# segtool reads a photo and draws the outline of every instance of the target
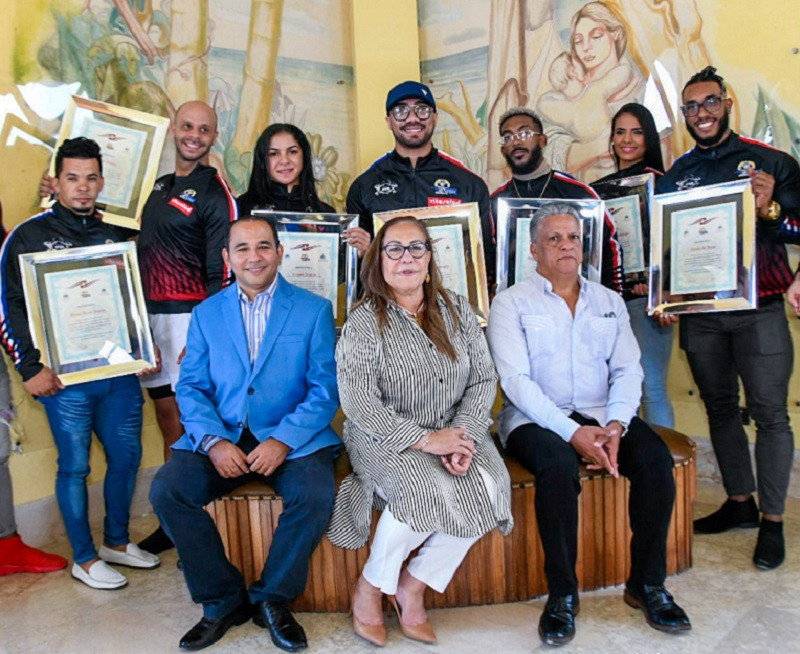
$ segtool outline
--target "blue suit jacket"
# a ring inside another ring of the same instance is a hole
[[[204,301],[193,310],[176,393],[185,434],[172,448],[197,451],[205,434],[211,434],[237,443],[247,420],[250,430],[261,443],[271,436],[291,447],[288,459],[306,456],[322,448],[342,443],[330,426],[339,406],[334,357],[335,332],[331,302],[287,282],[280,275],[272,302],[270,314],[257,359],[251,367],[238,294],[238,285],[234,284]]]

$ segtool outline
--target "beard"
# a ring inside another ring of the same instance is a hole
[[[433,134],[433,130],[429,130],[427,125],[423,123],[422,126],[424,130],[421,135],[406,136],[402,129],[398,128],[393,130],[393,134],[396,142],[408,149],[416,149],[425,148],[431,141]]]
[[[513,175],[527,175],[535,171],[542,161],[543,156],[541,147],[537,146],[532,152],[528,161],[522,164],[516,164],[510,155],[503,153],[504,158],[511,169]]]
[[[694,129],[687,122],[686,124],[687,130],[699,146],[703,148],[708,148],[717,144],[729,128],[729,116],[728,112],[723,110],[723,115],[718,120],[719,129],[715,135],[707,137],[700,137]]]

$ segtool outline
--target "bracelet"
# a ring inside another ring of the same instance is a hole
[[[431,439],[430,434],[425,434],[425,439],[419,449],[419,450],[424,452],[425,447],[429,444]]]

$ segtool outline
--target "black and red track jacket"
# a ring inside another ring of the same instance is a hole
[[[230,277],[224,265],[222,253],[229,223],[238,218],[237,204],[227,185],[215,168],[198,164],[189,176],[165,175],[157,180],[143,210],[138,247],[140,265],[148,311],[152,313],[188,313],[205,298],[220,290]]]

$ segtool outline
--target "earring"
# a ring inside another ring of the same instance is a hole
[[[426,274],[425,281],[425,283],[430,283],[431,280],[430,275],[431,274]]]

